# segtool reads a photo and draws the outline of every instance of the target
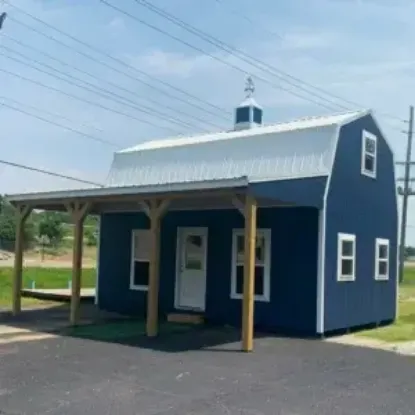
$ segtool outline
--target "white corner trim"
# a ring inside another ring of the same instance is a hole
[[[325,282],[324,277],[324,271],[325,249],[324,245],[325,241],[325,208],[318,210],[318,252],[317,275],[317,299],[316,308],[317,306],[316,321],[317,325],[316,330],[317,333],[324,333],[324,292],[325,294],[324,286]]]
[[[374,279],[377,281],[388,281],[390,277],[390,243],[389,239],[377,238],[375,240],[375,256]],[[388,258],[384,259],[379,258],[379,247],[382,246],[386,246],[387,248],[387,257]],[[381,261],[386,262],[387,267],[386,268],[386,275],[380,275],[379,272],[379,262]]]
[[[270,291],[271,269],[271,243],[272,245],[271,237],[272,233],[270,228],[259,228],[257,231],[257,235],[263,236],[265,240],[265,252],[264,275],[264,293],[262,296],[254,295],[254,300],[260,302],[270,302]],[[236,262],[237,248],[236,241],[238,236],[244,236],[244,229],[237,228],[232,230],[232,243],[231,247],[232,251],[231,260],[231,287],[230,298],[239,300],[243,299],[243,294],[236,293]]]
[[[327,203],[335,161],[341,130],[343,124],[339,124],[336,128],[333,139],[333,144],[332,159],[330,162],[329,174],[327,178],[323,199],[323,208],[319,211],[318,247],[317,282],[317,298],[316,327],[316,333],[323,334],[325,330],[324,324],[325,316],[325,286],[326,236],[327,208]]]
[[[378,145],[378,137],[374,134],[364,129],[363,128],[361,138],[361,174],[371,178],[376,179],[377,175]],[[366,147],[366,139],[373,140],[375,143],[375,151],[373,156],[374,160],[373,164],[374,168],[373,172],[366,170],[365,165],[365,159],[367,154]]]
[[[138,231],[148,230],[146,229],[131,229],[131,236],[130,257],[131,255],[130,264],[130,281],[129,288],[130,290],[143,291],[148,291],[148,286],[146,285],[138,285],[134,284],[134,276],[135,256],[134,257],[135,247],[134,248],[135,233]]]
[[[96,276],[95,289],[95,293],[94,304],[98,306],[99,306],[99,288],[100,272],[99,272],[101,260],[101,241],[102,219],[102,215],[100,215],[99,218],[99,228],[98,233],[99,231],[97,242],[97,252],[96,259],[97,257],[96,266]]]
[[[342,233],[338,233],[337,244],[337,271],[336,273],[338,282],[352,282],[356,280],[356,235],[352,234]],[[344,259],[353,261],[352,275],[342,275],[342,262]],[[351,256],[344,256],[342,252],[342,242],[353,242],[353,250]]]

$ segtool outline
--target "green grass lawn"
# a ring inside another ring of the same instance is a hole
[[[71,269],[67,268],[43,268],[29,267],[23,269],[23,288],[31,288],[31,282],[35,280],[35,288],[68,288],[68,282],[71,278]],[[0,307],[9,307],[11,303],[12,289],[12,282],[13,268],[0,268]],[[95,269],[88,268],[83,270],[82,275],[82,287],[87,288],[93,288],[95,285],[95,281],[96,273]],[[40,302],[38,300],[27,298],[23,298],[23,304],[35,304]]]
[[[394,324],[389,326],[371,330],[367,330],[359,333],[358,335],[368,337],[387,342],[415,341],[415,268],[406,268],[405,271],[404,282],[400,285],[399,296],[399,316],[397,320]]]

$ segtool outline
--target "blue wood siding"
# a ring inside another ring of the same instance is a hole
[[[305,207],[314,207],[321,208],[323,204],[323,200],[327,179],[326,175],[319,177],[291,180],[283,180],[253,183],[249,185],[249,190],[257,197],[263,197],[281,201]]]
[[[259,302],[255,303],[255,323],[257,327],[269,330],[281,329],[314,334],[316,323],[316,300],[318,225],[318,209],[305,208],[270,208],[258,210],[258,228],[271,228],[271,299],[269,303]],[[160,311],[162,316],[174,310],[175,272],[177,227],[188,227],[199,226],[208,227],[208,234],[206,316],[212,322],[239,326],[241,321],[241,300],[230,299],[231,252],[232,232],[233,228],[243,228],[244,222],[242,215],[236,210],[193,211],[169,212],[163,219],[162,226],[160,280]],[[99,306],[104,309],[132,315],[144,315],[146,307],[146,292],[134,291],[129,289],[131,243],[131,230],[148,227],[148,220],[143,213],[104,214],[101,219],[99,282]]]
[[[396,303],[397,235],[397,210],[394,174],[393,155],[370,115],[343,127],[341,131],[327,199],[326,222],[325,283],[325,310],[324,330],[329,331],[394,319]],[[339,232],[356,234],[356,282],[336,282],[337,264],[337,238]],[[363,128],[377,136],[377,175],[376,179],[361,175],[361,144]],[[390,240],[390,281],[375,281],[375,238],[385,238]]]

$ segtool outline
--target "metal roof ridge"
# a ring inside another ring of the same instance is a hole
[[[212,132],[201,134],[181,135],[145,141],[139,144],[115,152],[115,154],[119,154],[132,153],[136,151],[145,150],[157,149],[165,147],[170,147],[170,145],[162,146],[161,144],[171,142],[172,146],[178,146],[182,144],[177,144],[182,141],[180,140],[187,141],[181,145],[190,144],[197,144],[211,137],[215,137],[219,140],[222,134],[225,138],[227,134],[235,133],[236,136],[245,136],[248,132],[260,134],[260,132],[266,132],[266,130],[281,126],[316,120],[320,120],[350,115],[351,118],[362,116],[371,111],[367,109],[362,109],[358,110],[354,110],[346,111],[324,115],[310,116],[295,118],[291,120],[278,122],[270,124],[266,124],[247,130],[236,130],[232,129]],[[201,141],[187,142],[197,138]],[[331,124],[336,124],[339,122],[334,122]],[[145,148],[146,144],[150,147]],[[155,145],[152,149],[151,144]],[[160,148],[156,145],[161,145]],[[311,126],[307,128],[314,128]]]

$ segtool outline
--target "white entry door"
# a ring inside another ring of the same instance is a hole
[[[176,308],[203,310],[205,309],[206,283],[207,241],[208,229],[201,227],[196,227],[192,228],[178,228],[177,251],[176,295],[175,302]]]

